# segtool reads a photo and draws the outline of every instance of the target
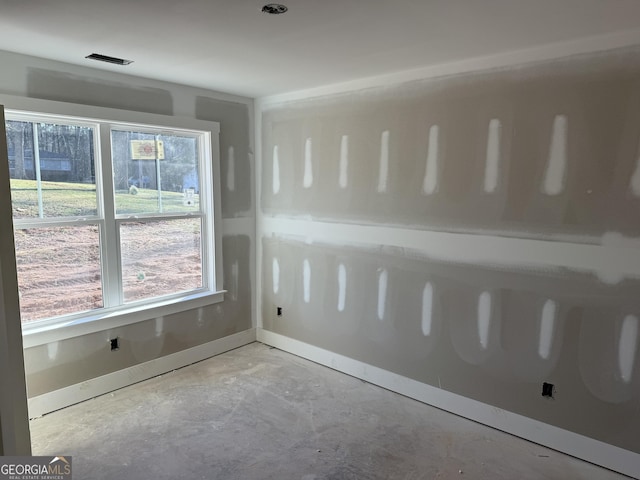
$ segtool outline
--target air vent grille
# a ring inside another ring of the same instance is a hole
[[[85,58],[108,63],[120,65],[129,65],[134,61],[120,58],[103,55],[101,54],[93,53],[85,57]]]

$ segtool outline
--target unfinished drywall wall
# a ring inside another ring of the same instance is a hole
[[[632,213],[640,207],[640,195],[637,133],[640,129],[640,91],[638,87],[638,62],[633,55],[620,55],[610,60],[600,58],[568,64],[558,61],[536,67],[439,79],[427,82],[332,97],[313,102],[298,102],[285,107],[267,109],[262,120],[263,166],[261,207],[266,214],[299,215],[350,222],[403,225],[421,228],[469,231],[491,231],[521,237],[555,234],[600,236],[612,230],[629,236],[640,236],[640,226]]]
[[[222,208],[224,288],[229,291],[223,302],[212,306],[157,318],[148,321],[28,348],[24,352],[29,397],[33,397],[186,349],[251,328],[253,299],[251,262],[254,257],[255,216],[250,205],[252,194],[252,100],[206,90],[64,64],[0,51],[0,92],[5,94],[210,120],[220,122],[220,140],[226,151],[221,151],[222,187]],[[120,349],[116,352],[109,351],[108,338],[120,337]],[[234,162],[229,162],[229,150],[233,150]],[[233,185],[224,179],[234,177]]]
[[[133,88],[125,82],[106,81],[94,76],[83,76],[41,68],[29,68],[27,74],[27,93],[29,97],[80,104],[86,103],[87,99],[91,99],[92,105],[111,108],[142,111],[165,115],[173,115],[173,99],[171,93],[165,89],[141,86]],[[135,95],[130,94],[135,90]]]
[[[626,281],[616,285],[606,285],[590,274],[548,271],[524,271],[516,266],[505,268],[432,260],[419,251],[363,246],[343,246],[316,241],[311,244],[285,235],[263,240],[263,318],[265,328],[441,388],[630,449],[639,449],[635,411],[640,390],[640,369],[636,367],[637,323],[640,314],[639,281]],[[555,401],[540,396],[543,381],[556,385]],[[284,308],[281,318],[276,315],[276,305]]]
[[[253,153],[251,147],[253,134],[248,105],[224,100],[218,100],[210,97],[200,96],[196,98],[196,118],[203,120],[213,121],[221,123],[220,138],[220,155],[221,183],[223,200],[222,205],[222,213],[224,218],[246,217],[252,210],[252,204],[254,184],[252,175]]]
[[[263,328],[434,386],[638,453],[640,452],[638,405],[640,398],[639,318],[640,258],[640,65],[637,48],[544,63],[417,82],[298,101],[264,100],[261,109],[261,189],[259,227],[262,234],[261,311]],[[541,396],[543,381],[555,384],[554,399]],[[276,306],[283,307],[283,316],[276,316]]]

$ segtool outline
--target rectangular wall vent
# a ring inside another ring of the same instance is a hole
[[[134,61],[120,58],[103,55],[95,53],[92,53],[84,58],[105,62],[120,65],[129,65]]]

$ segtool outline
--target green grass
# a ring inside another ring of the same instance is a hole
[[[72,217],[96,215],[96,190],[95,185],[89,184],[60,182],[42,182],[43,213],[45,217]],[[37,218],[39,213],[36,181],[11,179],[11,190],[14,218]],[[115,197],[118,214],[130,214],[159,213],[158,204],[158,194],[157,190],[138,188],[136,196],[127,191],[116,191]],[[197,211],[199,198],[196,194],[194,198],[196,206],[187,206],[183,204],[184,197],[182,193],[162,191],[163,213],[169,213],[188,212]]]

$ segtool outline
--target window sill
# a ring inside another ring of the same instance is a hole
[[[203,292],[164,299],[155,302],[122,307],[111,310],[103,309],[98,311],[88,312],[80,316],[75,316],[70,319],[61,318],[60,320],[40,325],[36,323],[23,325],[23,348],[30,348],[45,344],[120,327],[169,315],[199,308],[218,303],[224,301],[224,291],[216,292]]]

